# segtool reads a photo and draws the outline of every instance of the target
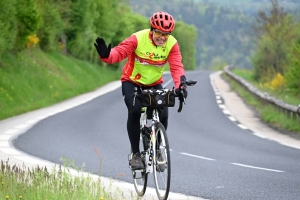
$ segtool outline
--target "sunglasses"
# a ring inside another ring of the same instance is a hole
[[[160,31],[156,29],[154,29],[154,31],[155,35],[159,37],[163,36],[167,38],[172,34],[170,33],[163,33]]]

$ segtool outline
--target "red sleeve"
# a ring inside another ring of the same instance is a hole
[[[99,55],[99,59],[106,63],[111,64],[119,62],[126,58],[134,52],[137,47],[137,39],[135,35],[131,35],[131,36],[124,40],[117,46],[111,49],[111,50],[110,54],[108,58],[101,58]]]
[[[184,67],[182,61],[182,57],[178,43],[176,43],[172,48],[169,54],[168,58],[168,62],[170,66],[170,71],[175,85],[175,89],[179,87],[180,83],[180,77],[181,75],[185,75]]]

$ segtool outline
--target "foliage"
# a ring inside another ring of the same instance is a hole
[[[285,80],[283,76],[279,73],[277,73],[277,75],[270,81],[264,84],[264,86],[270,88],[271,90],[275,90],[279,88],[282,88],[285,84]]]
[[[268,82],[261,82],[257,82],[254,78],[254,72],[253,70],[241,69],[233,69],[232,72],[237,75],[248,81],[250,84],[254,86],[261,91],[263,91],[278,99],[280,99],[285,102],[292,105],[299,105],[300,99],[299,93],[292,93],[292,91],[287,88],[287,83],[288,81],[287,76],[281,76],[281,75],[273,77],[273,79]],[[273,84],[273,87],[269,87],[265,86],[266,83],[270,86]],[[274,80],[274,81],[272,84],[272,80]]]
[[[35,35],[37,34],[33,34],[33,35],[28,36],[28,39],[26,45],[27,48],[32,48],[37,44],[39,43],[39,38]]]
[[[121,41],[128,37],[133,33],[143,29],[149,28],[149,23],[148,19],[140,15],[132,13],[131,9],[129,7],[125,6],[121,6],[114,12],[119,13],[124,13],[126,14],[121,17],[123,18],[118,19],[115,24],[119,27],[115,30],[117,30],[111,41],[113,46],[114,46],[118,45]],[[117,14],[120,15],[122,14]]]
[[[236,10],[226,7],[221,7],[211,4],[206,1],[185,0],[163,1],[155,1],[155,6],[153,5],[153,1],[139,0],[131,0],[131,6],[135,12],[140,13],[140,14],[149,18],[153,13],[161,10],[172,14],[176,21],[177,22],[181,21],[188,24],[196,26],[197,36],[195,41],[196,51],[195,55],[196,57],[196,63],[197,67],[205,69],[214,67],[215,63],[214,58],[216,57],[223,62],[235,65],[240,67],[247,68],[251,68],[250,57],[252,46],[251,35],[251,31],[250,29],[253,17],[251,16],[246,16],[242,13]],[[185,41],[189,42],[190,38],[186,38]],[[177,27],[176,25],[175,32]]]
[[[17,31],[17,37],[15,41],[15,49],[18,50],[23,50],[27,41],[28,36],[36,33],[40,26],[41,20],[40,14],[38,9],[38,5],[36,0],[28,0],[26,1],[19,1],[16,3],[16,7],[17,13],[16,12],[17,21],[16,25]]]
[[[62,53],[52,52],[45,53],[38,48],[24,50],[16,55],[9,53],[5,53],[2,57],[0,64],[0,120],[57,103],[77,95],[91,91],[106,83],[119,79],[120,75],[120,71],[116,71],[109,68],[101,68],[96,64],[79,60],[71,57],[64,56]]]
[[[271,0],[271,7],[268,13],[264,11],[260,11],[258,14],[258,20],[257,18],[258,25],[253,27],[257,34],[257,42],[256,40],[257,47],[256,51],[252,59],[255,71],[255,77],[257,80],[266,79],[271,79],[275,74],[279,73],[284,75],[288,69],[287,68],[290,64],[290,60],[288,59],[288,55],[291,49],[290,47],[294,44],[298,36],[297,29],[293,20],[292,16],[283,11],[283,8],[279,6],[277,0]]]
[[[5,51],[13,49],[15,43],[15,39],[17,35],[17,30],[15,29],[17,20],[16,19],[16,13],[17,11],[15,6],[16,2],[16,0],[13,0],[9,1],[0,1],[0,50],[0,55]]]
[[[290,57],[292,61],[288,71],[286,75],[286,82],[290,91],[294,94],[300,97],[300,55],[300,40],[295,46],[292,53],[291,52]]]
[[[196,49],[194,45],[195,41],[196,41],[197,35],[196,27],[192,25],[188,25],[183,23],[184,22],[176,22],[176,27],[173,33],[172,33],[177,40],[183,57],[182,61],[186,70],[194,70],[196,67],[196,58],[195,60],[196,54]],[[188,42],[187,38],[189,38]]]
[[[61,5],[55,0],[41,0],[43,1],[39,1],[39,9],[41,13],[41,26],[40,26],[38,34],[41,40],[40,45],[41,48],[46,51],[53,50],[57,50],[58,48],[58,43],[60,38],[63,33],[65,25],[61,16],[59,5]]]
[[[111,188],[106,186],[101,182],[100,177],[94,177],[89,174],[85,174],[84,169],[78,169],[72,162],[70,166],[60,166],[46,167],[38,166],[30,168],[23,165],[11,165],[8,159],[5,163],[1,158],[0,169],[0,178],[1,182],[0,187],[1,187],[0,194],[1,199],[21,200],[22,199],[27,200],[40,199],[51,200],[90,199],[104,200],[121,199],[127,198],[120,192],[118,191],[108,193],[106,190]]]
[[[106,68],[104,62],[99,62],[98,54],[93,45],[97,37],[104,37],[108,45],[111,41],[113,47],[136,31],[149,27],[149,19],[137,14],[134,14],[128,4],[128,0],[31,0],[21,1],[12,0],[8,1],[0,1],[0,75],[0,109],[5,111],[0,113],[1,119],[45,106],[95,88],[113,78],[118,79],[120,71],[110,72],[121,67],[122,62]],[[184,58],[183,62],[188,70],[195,68],[194,59],[196,31],[194,27],[180,22],[178,26],[178,38],[182,44]],[[103,68],[95,69],[91,64],[69,61],[64,61],[60,51],[64,51],[71,59],[75,58],[103,65]],[[80,65],[87,67],[81,69]],[[46,51],[48,54],[41,53]]]
[[[70,24],[69,28],[66,33],[68,40],[67,47],[69,52],[74,56],[80,59],[89,60],[93,58],[95,53],[95,49],[92,45],[94,41],[95,37],[95,22],[96,18],[94,16],[98,16],[98,7],[99,1],[94,2],[93,0],[74,0],[71,5],[71,9]],[[104,10],[100,10],[100,12],[104,12]]]
[[[149,28],[149,24],[148,19],[144,17],[137,14],[132,13],[131,9],[128,6],[124,5],[120,5],[117,10],[116,8],[115,10],[115,14],[121,16],[123,16],[114,22],[117,27],[114,35],[111,39],[112,46],[116,46],[117,45],[126,38],[130,36],[133,33],[143,29]],[[114,64],[109,67],[113,67],[117,69],[123,67],[124,63],[124,60],[123,62]]]
[[[245,101],[246,103],[256,110],[259,115],[261,116],[262,120],[274,127],[278,129],[290,131],[300,134],[300,128],[299,119],[295,118],[287,118],[286,113],[285,113],[281,111],[277,108],[270,104],[266,106],[267,105],[263,102],[262,102],[254,95],[239,84],[228,76],[229,75],[223,74],[222,77],[226,79],[230,84],[233,90],[239,94]],[[238,72],[244,74],[244,72],[240,71]],[[299,99],[295,101],[299,103]]]

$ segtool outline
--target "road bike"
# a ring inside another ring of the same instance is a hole
[[[140,120],[140,150],[142,161],[145,167],[144,169],[134,170],[132,168],[133,183],[138,196],[143,196],[146,192],[148,177],[149,173],[153,173],[156,192],[159,200],[167,200],[170,188],[171,172],[171,164],[170,151],[167,133],[163,125],[160,121],[160,117],[162,113],[162,107],[166,106],[169,107],[173,107],[175,103],[175,97],[178,97],[180,104],[177,112],[181,112],[183,103],[186,104],[182,89],[179,95],[174,94],[174,89],[155,89],[143,90],[141,87],[139,92],[136,86],[133,93],[133,102],[132,106],[135,106],[136,97],[141,101],[145,101],[145,96],[141,97],[143,93],[148,95],[146,102],[142,108]],[[194,85],[198,82],[190,80],[180,84],[180,89],[183,84],[190,86]],[[129,162],[132,158],[132,151],[129,155]]]

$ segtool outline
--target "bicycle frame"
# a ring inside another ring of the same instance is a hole
[[[153,173],[153,166],[152,168],[153,162],[153,157],[154,159],[156,155],[156,151],[154,151],[156,148],[156,141],[155,143],[156,138],[154,137],[156,137],[154,133],[155,133],[155,128],[154,124],[157,122],[159,122],[159,116],[158,111],[157,109],[153,109],[152,113],[151,136],[151,140],[149,146],[151,148],[146,149],[145,152],[145,164],[146,164],[145,168],[145,172],[148,173]],[[147,127],[147,108],[145,107],[144,106],[143,111],[141,114],[140,121],[140,129],[144,128],[142,127]]]
[[[140,148],[144,149],[140,152],[145,168],[136,170],[132,169],[132,173],[134,180],[134,186],[136,191],[139,196],[144,196],[147,186],[148,174],[153,172],[156,192],[159,200],[166,200],[168,197],[170,186],[171,168],[170,151],[167,133],[164,126],[160,121],[159,114],[161,107],[167,106],[173,107],[175,104],[166,104],[161,105],[161,98],[160,96],[150,97],[146,96],[142,96],[141,100],[145,100],[141,102],[141,104],[148,107],[143,107],[141,111],[140,122],[140,131],[142,143],[140,143]],[[180,104],[179,107],[178,112],[181,112],[183,103],[185,104],[185,100],[183,91],[181,91],[185,89],[180,86],[185,85],[190,86],[194,85],[198,81],[186,81],[181,83],[179,88],[180,94],[174,97],[179,97]],[[138,97],[138,89],[139,88],[135,87],[132,97],[133,98],[132,105],[130,112],[132,112],[133,108],[135,105],[135,98]],[[129,160],[133,157],[132,151],[129,156]],[[165,95],[165,93],[158,93],[154,95]],[[151,99],[152,97],[157,101],[153,102]],[[149,98],[151,103],[149,105]],[[151,120],[151,125],[149,121],[150,121]],[[165,98],[166,96],[162,97]],[[158,105],[162,106],[160,107]]]

